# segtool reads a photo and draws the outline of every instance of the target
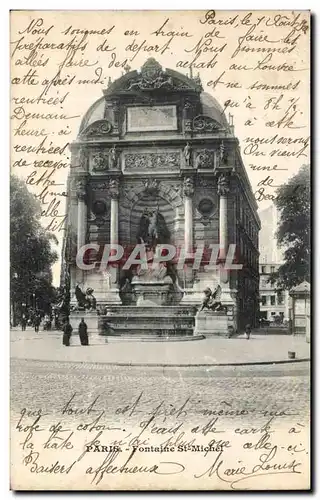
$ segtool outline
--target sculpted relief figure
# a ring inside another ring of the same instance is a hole
[[[113,145],[109,152],[110,162],[111,169],[118,169],[119,166],[118,155],[115,145]]]
[[[189,166],[191,165],[191,148],[189,143],[187,143],[184,149],[184,153],[185,161],[186,165]]]
[[[220,163],[223,164],[227,164],[228,160],[228,157],[226,149],[223,140],[220,145],[219,150]]]
[[[148,209],[145,209],[140,219],[139,230],[137,235],[137,239],[138,243],[144,244],[149,248],[154,249],[158,243],[167,243],[170,238],[170,234],[168,229],[164,218],[158,208],[150,212]]]

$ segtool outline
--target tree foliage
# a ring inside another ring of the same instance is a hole
[[[310,165],[305,165],[300,168],[298,173],[278,189],[277,195],[275,203],[280,215],[278,229],[276,234],[279,246],[284,247],[284,262],[279,268],[277,272],[273,274],[271,281],[281,288],[289,289],[305,280],[310,281],[310,245],[311,241],[310,230],[310,202],[311,198],[310,181]]]
[[[10,269],[11,299],[12,303],[18,307],[23,303],[28,303],[29,297],[33,294],[40,298],[41,303],[49,303],[53,294],[51,266],[58,258],[57,253],[53,251],[51,243],[57,241],[54,235],[45,231],[40,223],[41,209],[40,204],[28,190],[24,182],[12,174],[10,182]]]

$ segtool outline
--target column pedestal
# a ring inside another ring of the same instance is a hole
[[[88,329],[88,335],[89,345],[102,345],[107,343],[107,338],[99,334],[99,319],[100,317],[96,311],[71,311],[69,318],[70,323],[73,328],[71,340],[71,345],[80,345],[80,341],[78,333],[78,327],[81,320],[83,317]]]

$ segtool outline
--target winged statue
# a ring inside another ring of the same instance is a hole
[[[89,309],[96,309],[96,300],[94,296],[93,295],[93,291],[95,291],[91,288],[87,288],[86,293],[83,292],[78,284],[77,284],[75,288],[75,295],[77,300],[78,306],[78,308]]]
[[[204,290],[204,294],[205,296],[202,303],[200,308],[199,311],[200,312],[205,309],[207,309],[213,311],[220,311],[225,310],[225,307],[222,305],[221,300],[222,290],[220,284],[218,284],[214,290],[213,292],[210,287],[208,287]]]

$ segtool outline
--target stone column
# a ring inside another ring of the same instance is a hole
[[[194,193],[194,184],[192,178],[188,177],[184,179],[183,191],[184,193],[185,223],[185,252],[188,253],[192,251],[193,247],[193,204],[192,197]]]
[[[219,235],[220,257],[225,260],[227,254],[228,248],[228,217],[227,206],[228,200],[227,195],[229,191],[229,184],[228,180],[224,174],[221,174],[218,179],[218,195],[220,196],[219,205]]]
[[[110,227],[110,244],[119,244],[119,233],[118,222],[119,214],[118,216],[119,208],[118,202],[119,196],[119,181],[116,177],[110,180],[109,187],[109,191],[111,199],[111,204]],[[119,279],[119,267],[110,267],[111,279],[111,288],[116,290],[116,295],[111,302],[121,302],[118,295]]]
[[[77,190],[78,205],[77,214],[77,249],[79,250],[86,243],[87,221],[87,217],[86,194],[86,180],[82,179],[78,181]]]
[[[118,208],[119,187],[119,183],[118,179],[112,179],[109,184],[109,188],[111,199],[111,206],[110,229],[110,244],[118,244],[118,214],[119,206]]]

